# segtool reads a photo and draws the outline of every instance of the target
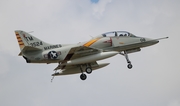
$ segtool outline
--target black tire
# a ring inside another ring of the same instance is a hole
[[[133,67],[132,64],[128,64],[127,67],[130,69]]]
[[[87,77],[86,74],[81,74],[80,77],[81,80],[86,80]]]
[[[92,69],[89,67],[87,67],[86,70],[85,70],[87,74],[91,74],[92,73]]]

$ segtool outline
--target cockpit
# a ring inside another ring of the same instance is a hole
[[[102,35],[98,36],[98,37],[102,36],[100,37],[126,37],[124,36],[132,37],[136,37],[136,36],[128,32],[124,31],[115,31],[111,32],[103,33]]]

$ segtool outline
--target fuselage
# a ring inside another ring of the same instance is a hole
[[[88,41],[75,44],[65,45],[62,46],[58,44],[56,45],[52,45],[44,47],[44,49],[40,51],[37,51],[29,53],[24,53],[25,56],[26,54],[25,60],[29,59],[29,62],[32,63],[55,63],[59,62],[59,63],[67,60],[68,61],[70,57],[71,58],[73,54],[69,53],[71,49],[77,47],[82,46],[99,49],[105,52],[112,51],[116,51],[120,53],[120,52],[125,51],[129,51],[129,53],[139,51],[140,49],[141,48],[153,45],[159,42],[158,40],[155,40],[147,38],[142,37],[138,37],[128,32],[122,31],[113,31],[115,32],[110,32],[102,34]],[[50,56],[50,52],[52,56],[54,51],[55,52],[54,55],[55,59]],[[86,56],[81,56],[84,57]]]

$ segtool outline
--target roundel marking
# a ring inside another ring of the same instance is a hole
[[[58,57],[58,53],[55,51],[51,51],[48,53],[48,57],[51,59],[56,59]]]

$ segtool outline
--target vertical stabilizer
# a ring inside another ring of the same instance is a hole
[[[16,30],[15,32],[18,43],[21,51],[23,50],[23,48],[27,46],[39,49],[43,49],[44,45],[45,46],[51,45],[33,36],[26,32],[20,30]]]

